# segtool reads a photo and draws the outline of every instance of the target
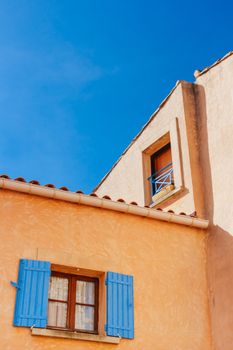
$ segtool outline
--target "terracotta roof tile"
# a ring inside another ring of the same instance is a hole
[[[28,182],[22,177],[18,177],[14,179],[15,181],[26,182]]]
[[[65,191],[69,191],[69,189],[65,186],[63,186],[58,189]]]
[[[5,178],[5,179],[17,181],[24,182],[26,183],[26,180],[22,177],[18,177],[15,179],[11,179],[8,175],[4,174],[2,174],[1,176],[0,174],[0,178]],[[131,203],[126,203],[126,201],[124,199],[120,198],[116,201],[119,202],[124,203],[132,205],[138,206],[138,203],[134,201],[129,202]],[[38,180],[32,180],[28,182],[30,184],[38,186],[42,186]],[[189,215],[183,212],[182,212],[178,214],[181,215],[193,217],[197,217],[195,212]],[[53,184],[49,183],[49,184],[44,185],[45,187],[52,188],[56,189],[56,186]],[[63,186],[59,188],[59,190],[68,191],[70,190],[65,186]],[[110,196],[106,195],[101,198],[108,200],[112,200]],[[88,195],[90,196],[99,198],[97,194],[96,193],[92,193]],[[83,194],[84,194],[83,191],[79,190],[78,190],[74,193]],[[165,212],[162,208],[157,208],[153,210],[156,210]],[[168,210],[167,212],[175,214],[173,210]],[[151,208],[148,206],[143,206],[146,208]]]
[[[5,174],[1,174],[0,177],[1,178],[11,179],[10,178],[9,176]]]
[[[107,195],[106,195],[102,197],[104,199],[111,200],[111,197]]]
[[[52,184],[51,185],[50,183],[43,186],[51,188],[56,188],[56,186]]]
[[[121,198],[116,201],[119,202],[126,203],[124,199]]]
[[[40,182],[36,180],[32,180],[30,181],[29,182],[29,183],[37,185],[40,185]]]

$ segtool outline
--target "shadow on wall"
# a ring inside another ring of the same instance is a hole
[[[199,146],[200,162],[202,170],[202,177],[204,196],[205,208],[205,215],[209,220],[208,238],[207,245],[207,273],[209,292],[209,298],[210,310],[212,333],[214,349],[219,350],[233,350],[233,259],[233,238],[231,234],[227,232],[217,225],[214,225],[214,203],[211,166],[209,154],[208,133],[206,106],[206,100],[204,88],[200,85],[196,84],[194,88],[196,101],[197,121],[199,133]]]

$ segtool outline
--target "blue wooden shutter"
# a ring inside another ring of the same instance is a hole
[[[124,338],[133,339],[134,337],[134,316],[133,293],[133,276],[121,274],[120,273],[108,272],[106,281],[107,291],[107,323],[105,328],[107,335],[112,336],[116,336]]]
[[[19,264],[18,283],[12,283],[17,289],[15,311],[13,324],[17,326],[45,328],[47,324],[48,293],[50,277],[50,266],[51,266],[50,262],[42,261],[21,259]]]

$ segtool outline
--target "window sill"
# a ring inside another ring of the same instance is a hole
[[[167,201],[165,200],[171,199],[169,198],[178,194],[183,191],[183,187],[178,187],[180,188],[175,188],[172,190],[168,192],[158,199],[153,202],[150,206],[150,208],[156,207],[156,206],[162,202]]]
[[[71,332],[67,331],[48,329],[36,328],[32,328],[31,333],[32,331],[32,335],[43,336],[61,338],[72,339],[77,340],[90,341],[106,343],[113,344],[119,344],[120,340],[120,338],[114,337],[97,335],[84,333]]]

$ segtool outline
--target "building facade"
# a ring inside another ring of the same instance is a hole
[[[91,195],[70,192],[64,187],[58,190],[51,184],[42,186],[36,181],[26,182],[21,177],[13,180],[4,175],[0,176],[0,231],[2,242],[0,249],[0,304],[1,308],[0,329],[0,348],[25,350],[106,349],[169,350],[233,350],[233,305],[232,301],[233,279],[233,216],[231,176],[233,168],[233,83],[233,56],[231,52],[210,67],[195,73],[196,79],[195,83],[179,81],[110,171]]]
[[[150,350],[155,348],[160,350],[171,349],[211,350],[211,329],[209,313],[206,272],[206,246],[208,221],[188,216],[174,214],[95,197],[25,182],[7,179],[3,177],[0,180],[0,215],[1,225],[0,229],[2,242],[0,258],[1,274],[1,286],[0,290],[1,308],[0,328],[1,332],[0,349],[82,349],[139,349]]]
[[[195,72],[196,81],[192,83],[179,81],[174,88],[126,150],[117,162],[95,190],[98,195],[102,196],[106,192],[114,199],[121,197],[155,208],[161,208],[177,212],[196,213],[198,216],[209,220],[207,252],[207,270],[210,309],[213,341],[216,349],[232,349],[233,343],[232,327],[233,323],[233,304],[232,300],[233,272],[233,243],[232,239],[233,231],[233,222],[232,187],[231,180],[233,172],[233,141],[232,136],[233,126],[233,55],[231,51],[230,53],[204,70]]]

